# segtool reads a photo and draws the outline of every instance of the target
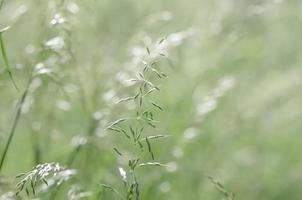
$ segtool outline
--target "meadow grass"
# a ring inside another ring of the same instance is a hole
[[[300,124],[302,96],[300,90],[302,82],[300,26],[302,4],[298,1],[267,0],[263,1],[206,1],[192,0],[141,1],[135,0],[118,1],[106,0],[99,1],[59,0],[46,1],[34,0],[1,0],[0,8],[0,200],[17,199],[110,199],[141,200],[226,199],[264,200],[271,199],[301,199]]]

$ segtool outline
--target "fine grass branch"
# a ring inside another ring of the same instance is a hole
[[[20,180],[18,181],[17,186],[16,196],[19,197],[20,194],[24,189],[28,198],[30,195],[36,196],[39,192],[43,192],[43,188],[40,188],[43,184],[46,188],[59,186],[64,182],[68,180],[77,173],[75,172],[77,171],[62,166],[58,163],[54,162],[50,163],[47,163],[39,164],[34,167],[29,171],[25,173],[21,173],[15,177]]]

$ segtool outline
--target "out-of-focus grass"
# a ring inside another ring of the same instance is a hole
[[[163,106],[165,111],[157,114],[161,123],[160,129],[174,136],[152,145],[158,160],[169,165],[167,169],[156,168],[141,170],[139,176],[142,187],[142,199],[219,199],[220,195],[206,177],[210,175],[221,181],[228,190],[236,193],[237,199],[253,200],[282,199],[302,199],[300,187],[302,179],[301,174],[302,163],[300,154],[301,148],[302,112],[301,105],[302,99],[301,36],[302,4],[298,1],[267,0],[263,1],[201,1],[193,0],[141,1],[135,0],[117,1],[101,0],[73,1],[78,5],[79,11],[70,17],[70,39],[75,61],[65,65],[57,71],[62,82],[60,87],[45,77],[37,80],[35,91],[27,99],[25,109],[7,158],[2,175],[12,180],[15,175],[32,167],[36,162],[45,162],[56,161],[64,164],[69,153],[73,149],[69,142],[75,135],[86,135],[93,113],[120,117],[120,109],[114,109],[108,91],[119,92],[124,88],[115,80],[118,73],[131,71],[132,49],[138,45],[144,46],[144,41],[153,40],[175,33],[190,31],[191,35],[169,51],[169,58],[174,66],[170,69],[168,61],[161,64],[170,76],[162,85],[161,93],[157,100]],[[48,55],[38,53],[42,43],[57,35],[60,31],[48,25],[55,11],[52,1],[29,0],[23,1],[12,0],[5,2],[0,14],[0,26],[12,25],[11,29],[4,33],[8,55],[17,84],[23,89],[31,68]],[[105,180],[122,188],[117,169],[119,165],[111,145],[124,142],[98,128],[95,134],[99,137],[80,153],[72,167],[79,170],[76,181],[87,190],[94,191],[101,190],[98,182]],[[1,59],[0,90],[0,151],[4,148],[18,94],[10,82]],[[60,193],[59,199],[66,199],[68,184]],[[68,97],[62,92],[61,87],[65,88]],[[177,42],[179,35],[174,35]]]

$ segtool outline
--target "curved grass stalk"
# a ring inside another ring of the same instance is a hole
[[[33,79],[33,75],[29,80],[26,88],[22,95],[16,108],[16,114],[13,120],[12,126],[9,132],[9,137],[7,141],[1,157],[0,164],[0,174],[7,154],[12,141],[14,135],[19,121],[20,119],[22,109],[26,98],[28,94],[29,87]]]
[[[10,65],[8,59],[4,43],[2,35],[3,32],[0,32],[0,46],[3,59],[5,67],[5,69],[8,74],[10,79],[17,91],[19,91],[19,89],[14,79],[12,74]],[[3,3],[4,1],[2,1],[2,4],[1,4],[0,3],[0,8],[1,10],[1,6]]]

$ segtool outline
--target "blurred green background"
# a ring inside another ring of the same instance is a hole
[[[99,182],[105,182],[122,189],[118,168],[125,163],[111,150],[115,145],[127,150],[127,144],[121,138],[103,130],[106,124],[125,115],[125,110],[113,104],[116,99],[132,92],[127,86],[126,79],[132,78],[141,67],[138,60],[147,53],[144,47],[153,45],[161,38],[166,38],[165,54],[169,57],[160,63],[161,69],[170,77],[160,83],[161,91],[154,96],[165,112],[157,112],[156,117],[159,122],[159,132],[173,135],[153,144],[156,160],[169,165],[165,168],[148,168],[140,170],[138,175],[143,200],[223,199],[221,195],[205,176],[211,176],[220,181],[227,190],[236,194],[236,199],[253,200],[302,199],[302,160],[301,156],[302,104],[302,39],[302,2],[297,0],[224,0],[143,0],[97,0],[75,1],[6,0],[0,12],[0,29],[8,25],[12,26],[3,36],[15,80],[23,91],[32,69],[39,63],[55,73],[55,82],[49,76],[41,76],[34,80],[23,108],[21,117],[1,175],[14,185],[16,174],[29,170],[38,163],[55,162],[66,164],[66,160],[74,148],[72,144],[76,137],[88,137],[88,142],[79,153],[71,167],[78,170],[77,178],[63,185],[56,199],[67,199],[66,194],[71,184],[77,184],[85,190],[100,193],[87,199],[118,199],[112,195],[102,191]],[[6,73],[2,57],[0,63],[0,152],[4,147],[14,115],[16,103],[21,94],[15,90]],[[6,192],[3,186],[1,193]]]

